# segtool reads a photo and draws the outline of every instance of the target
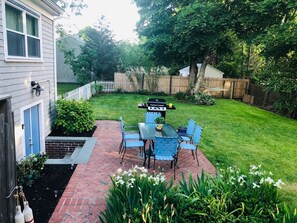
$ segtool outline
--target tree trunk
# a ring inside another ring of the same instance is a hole
[[[197,79],[197,75],[198,69],[197,64],[197,60],[192,57],[190,58],[189,75],[189,83],[188,88],[193,94],[193,89],[196,83]]]
[[[247,62],[246,73],[248,74],[246,74],[249,79],[251,77],[250,72],[250,64],[251,50],[251,45],[249,41],[248,45],[248,49],[247,60],[246,64]]]
[[[198,75],[197,80],[195,84],[194,92],[198,92],[200,88],[202,83],[205,76],[205,72],[207,64],[209,63],[210,57],[209,55],[205,55],[203,59],[202,66],[201,64],[200,70]]]
[[[271,92],[268,90],[265,92],[265,95],[262,103],[262,107],[266,107],[268,103],[269,97]]]
[[[241,55],[241,77],[243,77],[244,71],[244,44],[242,41]]]

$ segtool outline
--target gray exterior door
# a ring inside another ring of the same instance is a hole
[[[39,153],[40,151],[40,120],[39,109],[39,105],[36,105],[28,109],[24,110],[24,120],[25,138],[25,142],[26,156],[31,155],[29,154]]]

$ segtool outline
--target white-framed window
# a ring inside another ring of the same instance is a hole
[[[41,21],[40,15],[28,8],[22,5],[14,0],[7,0],[5,3],[5,26],[6,42],[6,59],[20,59],[41,60]]]

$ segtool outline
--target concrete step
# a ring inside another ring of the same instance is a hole
[[[70,159],[70,158],[72,154],[73,153],[68,153],[62,158],[65,159]]]
[[[75,149],[69,158],[73,160],[74,160],[78,157],[80,152],[81,152],[82,148],[80,147],[79,147],[75,148]]]

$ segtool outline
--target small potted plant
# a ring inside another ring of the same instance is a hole
[[[157,125],[156,129],[160,131],[161,130],[162,130],[163,125],[165,122],[165,118],[162,116],[157,117],[155,120],[154,120]]]

